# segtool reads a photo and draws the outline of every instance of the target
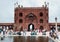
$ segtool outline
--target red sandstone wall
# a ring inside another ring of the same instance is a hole
[[[27,8],[26,6],[26,8],[22,7],[20,8],[16,8],[15,11],[15,19],[14,17],[15,21],[16,26],[17,24],[17,28],[19,31],[19,26],[23,26],[21,27],[26,28],[28,29],[28,25],[31,23],[34,24],[34,28],[40,28],[41,24],[43,27],[43,28],[47,28],[47,30],[49,30],[49,26],[48,21],[49,20],[48,13],[48,9],[47,9],[44,7],[36,7],[30,8],[32,7]],[[36,17],[36,19],[32,22],[31,22],[27,19],[26,21],[26,17],[29,13],[33,13]],[[24,13],[23,14],[23,16],[21,18],[19,15],[20,12]],[[41,12],[43,12],[43,17],[40,17],[39,14]],[[19,23],[19,19],[23,19],[23,23]],[[43,23],[38,22],[40,21],[38,20],[43,19]]]

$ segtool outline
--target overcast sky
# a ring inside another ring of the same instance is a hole
[[[18,4],[23,5],[25,7],[39,7],[43,5],[45,1],[48,2],[49,2],[49,22],[55,22],[55,17],[59,18],[58,19],[58,22],[60,22],[60,1],[59,0],[0,0],[0,23],[12,23],[10,22],[14,23],[14,3],[16,3],[18,1]]]

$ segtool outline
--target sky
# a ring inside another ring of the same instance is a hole
[[[57,17],[57,22],[60,22],[60,1],[58,0],[0,0],[0,23],[14,23],[14,7],[15,7],[14,3],[18,2],[19,5],[23,5],[23,7],[40,7],[45,4],[43,3],[46,2],[48,3],[49,1],[49,22],[55,22],[55,17]]]

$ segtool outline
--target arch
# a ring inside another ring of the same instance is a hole
[[[42,17],[43,16],[43,12],[41,12],[38,14]]]
[[[40,26],[39,30],[40,29],[42,31],[44,29],[43,26]]]
[[[23,23],[23,20],[21,19],[19,19],[19,23]]]
[[[32,13],[29,13],[29,14],[25,16],[25,23],[28,19],[28,21],[33,22],[35,20],[37,21],[35,22],[39,22],[37,20],[37,16]]]
[[[43,23],[43,19],[40,19],[40,23]]]
[[[21,17],[24,15],[22,14],[24,13],[20,12],[19,15]]]
[[[28,26],[28,31],[34,30],[34,24],[30,23]]]

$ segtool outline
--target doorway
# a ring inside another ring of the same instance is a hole
[[[31,31],[32,30],[33,32],[34,28],[34,24],[30,23],[28,26],[28,31]]]

